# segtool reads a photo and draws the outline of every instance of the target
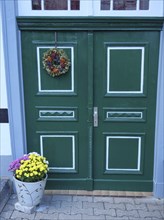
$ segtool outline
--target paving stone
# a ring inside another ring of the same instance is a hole
[[[38,219],[41,220],[55,220],[53,219]],[[57,220],[58,220],[58,219],[57,218]]]
[[[161,214],[164,220],[164,210],[163,210],[159,212],[161,213]]]
[[[58,214],[57,213],[53,214],[47,214],[41,213],[37,213],[35,217],[35,219],[37,219],[42,220],[40,219],[44,220],[42,219],[47,220],[53,220],[51,219],[55,220],[58,220]]]
[[[53,202],[49,203],[49,207],[60,208],[61,206],[62,201],[51,201]]]
[[[145,217],[149,218],[147,217],[152,218],[158,218],[162,219],[162,215],[161,215],[160,211],[151,211],[147,212],[149,211],[146,212],[141,210],[138,210],[139,214],[141,218],[147,218]]]
[[[0,213],[0,217],[7,219],[9,219],[11,216],[13,212],[14,211],[3,211]]]
[[[67,201],[71,202],[72,200],[72,196],[68,195],[53,195],[52,200],[53,201]]]
[[[164,205],[164,199],[156,199],[156,204],[159,205]]]
[[[115,209],[111,209],[107,210],[97,209],[95,207],[94,211],[94,215],[101,215],[101,214],[105,215],[114,216],[112,217],[116,216],[116,212]]]
[[[124,198],[114,197],[114,203],[124,203],[135,204],[134,201],[134,199],[132,198]]]
[[[16,218],[12,220],[27,220],[29,219],[18,217],[20,218]]]
[[[145,204],[141,204],[137,205],[136,204],[134,205],[130,204],[126,204],[126,209],[129,210],[142,210],[147,211],[148,209],[146,205]]]
[[[36,212],[37,212],[46,213],[44,214],[48,213],[49,205],[40,205],[36,208]]]
[[[62,201],[61,204],[61,208],[70,207],[82,208],[82,202],[79,201],[75,202]]]
[[[94,202],[101,202],[114,203],[114,201],[113,197],[103,197],[97,196],[96,198],[96,195],[93,199]]]
[[[104,209],[104,206],[102,202],[95,202],[97,203],[91,202],[83,202],[83,208],[91,208]]]
[[[22,212],[20,212],[16,210],[12,213],[11,218],[11,219],[20,218],[24,218],[32,220],[35,218],[35,213],[31,214],[27,214]]]
[[[51,202],[52,201],[52,197],[54,196],[45,194],[42,199],[42,202]]]
[[[71,212],[71,207],[58,207],[50,206],[48,212],[48,214],[59,213],[70,214]]]
[[[150,211],[154,211],[159,210],[160,211],[164,211],[164,205],[163,204],[161,205],[151,204],[147,204],[147,206]]]
[[[95,216],[96,215],[92,216],[86,215],[82,215],[82,220],[105,220],[106,219],[105,215],[101,215]]]
[[[79,208],[73,207],[72,206],[71,213],[72,214],[80,214],[93,215],[93,208],[77,209]]]
[[[92,202],[93,201],[93,197],[91,196],[73,196],[73,202],[81,201],[81,202],[85,201],[88,202]]]
[[[16,202],[18,202],[18,200],[16,196],[15,198],[11,199],[8,200],[7,204],[14,205],[15,205]]]
[[[3,210],[3,212],[9,211],[13,211],[14,209],[14,205],[8,204],[7,203]]]
[[[106,220],[129,220],[129,218],[127,217],[119,218],[121,217],[114,217],[106,215]],[[141,220],[140,218],[139,220]],[[133,220],[134,220],[134,219],[133,218]],[[135,220],[136,220],[136,219],[135,218]]]
[[[15,194],[13,194],[10,196],[10,200],[17,199],[17,195]]]
[[[59,220],[81,220],[82,218],[81,214],[73,215],[67,215],[62,213],[60,214],[59,215]]]
[[[10,202],[10,200],[5,204],[8,205],[12,205],[14,207],[16,202],[18,202],[18,200],[14,202],[11,200]]]
[[[153,218],[144,218],[144,219],[139,217],[139,218],[130,217],[127,219],[132,220],[157,220],[155,217],[155,219]],[[159,220],[161,219],[157,219]]]
[[[1,213],[3,209],[11,195],[12,191],[12,184],[10,179],[1,177],[0,180],[0,213]]]
[[[106,203],[104,203],[105,209],[116,209],[125,210],[126,209],[125,204],[112,204],[104,202]]]
[[[143,197],[141,198],[134,198],[135,205],[136,204],[146,204],[144,203],[149,204],[155,204],[157,201],[157,199],[153,197],[144,197],[146,198]]]
[[[130,211],[124,210],[125,211],[121,210],[116,210],[117,216],[120,217],[125,217],[138,218],[140,217],[137,211],[135,210]]]

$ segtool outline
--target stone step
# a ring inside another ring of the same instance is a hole
[[[12,187],[12,183],[10,179],[6,178],[2,178],[4,177],[0,178],[0,214],[3,209],[5,205],[10,197],[11,194],[13,190]]]

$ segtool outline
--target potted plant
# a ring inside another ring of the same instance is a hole
[[[35,209],[36,207],[41,201],[44,191],[47,179],[48,166],[48,162],[45,157],[42,156],[35,152],[31,152],[33,153],[26,154],[12,162],[9,166],[9,171],[13,171],[14,175],[13,174],[13,178],[18,198],[18,203],[15,204],[15,208],[18,210],[28,213],[32,213]]]

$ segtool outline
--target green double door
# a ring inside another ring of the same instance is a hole
[[[104,189],[109,190],[152,191],[154,144],[155,110],[159,36],[158,32],[142,31],[56,31],[57,47],[64,50],[70,59],[71,65],[68,72],[64,75],[53,78],[49,75],[43,67],[43,54],[55,46],[55,31],[36,31],[23,30],[21,34],[22,40],[22,54],[26,128],[27,152],[35,151],[44,155],[49,161],[49,177],[47,187],[50,189],[74,189],[99,190]]]

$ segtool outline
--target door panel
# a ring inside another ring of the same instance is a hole
[[[68,73],[59,77],[51,78],[43,68],[42,60],[44,52],[55,46],[54,31],[22,31],[22,50],[25,105],[26,128],[27,138],[27,151],[37,151],[46,156],[50,163],[50,167],[48,183],[48,189],[85,189],[89,190],[96,189],[145,191],[152,191],[155,113],[157,72],[158,62],[158,55],[159,33],[146,31],[57,31],[57,46],[65,51],[70,59],[71,65]]]
[[[98,107],[99,111],[99,126],[94,128],[94,189],[133,190],[151,191],[152,189],[154,135],[151,134],[154,132],[155,101],[156,85],[154,84],[157,76],[152,69],[157,68],[158,62],[158,46],[154,47],[154,43],[158,41],[158,36],[153,33],[131,32],[96,32],[94,42],[95,51],[94,56],[95,63],[94,86],[94,106]]]
[[[62,48],[67,54],[70,60],[71,64],[69,72],[64,75],[54,78],[48,75],[42,64],[43,55],[49,48],[53,48],[55,44],[54,32],[46,32],[22,32],[22,39],[23,63],[24,90],[25,96],[26,127],[27,131],[27,147],[28,151],[37,151],[46,156],[50,163],[49,179],[48,184],[48,188],[59,188],[63,187],[70,188],[76,188],[87,189],[88,172],[88,167],[90,162],[88,159],[88,149],[87,145],[88,141],[87,116],[88,111],[87,110],[87,82],[88,78],[87,71],[83,68],[86,64],[87,52],[84,47],[87,45],[87,34],[84,32],[57,32],[57,44],[58,48]]]

